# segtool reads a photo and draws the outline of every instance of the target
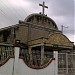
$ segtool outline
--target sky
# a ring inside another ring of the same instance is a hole
[[[2,28],[13,25],[18,24],[19,19],[20,20],[24,21],[25,18],[29,15],[33,13],[37,13],[42,12],[42,7],[39,6],[39,2],[41,5],[43,2],[44,1],[46,6],[48,6],[48,9],[45,9],[45,14],[47,14],[47,16],[53,19],[57,25],[60,31],[61,29],[62,24],[64,26],[63,29],[63,33],[73,42],[75,42],[75,20],[74,21],[75,17],[74,19],[75,15],[74,16],[75,9],[74,11],[75,5],[74,6],[75,0],[4,0],[0,0],[0,28]]]

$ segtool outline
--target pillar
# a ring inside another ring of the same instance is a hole
[[[31,25],[29,23],[28,28],[28,34],[27,39],[28,37],[27,41],[30,41],[31,39]]]
[[[33,48],[29,47],[29,51],[30,61],[30,65],[32,62],[32,50],[31,49]]]
[[[68,53],[66,53],[66,75],[68,75]]]
[[[53,74],[58,75],[58,51],[54,51],[54,56],[55,60],[54,65],[54,69],[55,71],[54,70],[55,73]]]
[[[18,47],[14,47],[15,59],[14,57],[13,66],[13,71],[12,75],[20,75],[18,74],[19,70],[19,66],[18,68],[19,64],[18,66],[19,58],[19,52],[20,48]]]
[[[44,45],[42,45],[41,48],[41,65],[44,64]]]

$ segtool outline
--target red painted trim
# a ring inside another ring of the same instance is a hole
[[[27,66],[33,69],[42,69],[46,67],[54,60],[55,60],[55,58],[51,58],[48,63],[45,64],[40,66],[36,66],[32,65],[32,66],[27,63],[24,59],[23,56],[18,57],[21,59],[22,59]]]
[[[17,44],[13,44],[14,47],[19,47],[21,46]]]
[[[7,62],[10,58],[14,58],[13,54],[12,56],[10,56],[7,58],[1,63],[0,62],[0,67],[7,63]]]

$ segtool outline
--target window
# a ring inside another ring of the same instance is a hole
[[[10,33],[10,31],[8,30],[4,30],[3,32],[2,30],[3,38],[3,42],[7,42],[8,37]]]

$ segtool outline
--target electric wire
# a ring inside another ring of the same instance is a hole
[[[20,15],[18,15],[22,20],[22,17],[20,13],[17,12],[19,11],[15,11],[17,10],[13,7],[12,7],[14,11],[18,14]],[[11,3],[7,0],[7,1],[9,4]]]
[[[1,1],[4,6],[4,8],[7,8],[7,10],[9,10],[10,11],[10,14],[12,12],[12,15],[13,15],[14,10],[10,9],[10,7],[7,6],[3,1]],[[14,17],[18,19],[18,17],[15,14]],[[15,19],[13,18],[13,19]],[[15,12],[16,13],[16,12]],[[12,17],[12,16],[11,16]]]
[[[21,8],[25,14],[26,15],[27,15],[26,11],[25,11],[18,0],[17,1],[18,3]]]
[[[4,10],[0,9],[0,13],[3,15],[12,22],[13,22],[15,21],[4,12],[2,11]]]

